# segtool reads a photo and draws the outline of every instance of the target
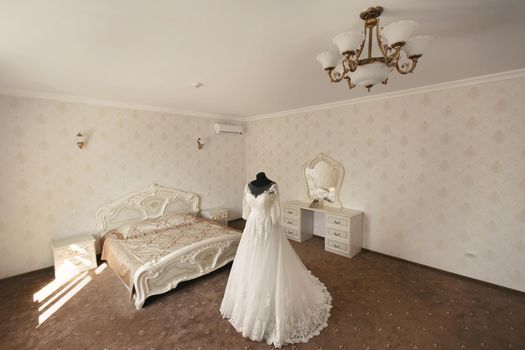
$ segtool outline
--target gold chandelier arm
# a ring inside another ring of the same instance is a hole
[[[332,68],[333,69],[326,70],[330,80],[330,82],[335,83],[337,83],[341,81],[345,76],[346,75],[342,74],[334,69]],[[333,75],[332,73],[333,71]]]
[[[350,77],[346,76],[345,78],[347,81],[349,89],[351,89],[355,87],[355,84],[353,84]]]
[[[342,65],[344,73],[350,71],[351,66],[350,55],[349,53],[345,53],[342,61]]]
[[[401,46],[397,46],[393,48],[389,48],[391,53],[390,55],[386,57],[386,62],[387,66],[392,67],[396,67],[396,69],[397,69],[400,56],[401,52]]]
[[[356,69],[358,65],[358,61],[355,54],[346,53],[342,62],[342,63],[344,70],[344,75],[349,72],[354,72]]]
[[[379,18],[377,19],[376,32],[376,36],[377,44],[379,47],[380,51],[385,59],[388,59],[388,56],[384,46],[381,40],[380,33],[380,31]]]
[[[368,58],[372,58],[372,43],[373,27],[368,27]]]
[[[355,56],[355,61],[356,63],[359,59],[363,51],[365,42],[366,40],[366,30],[367,28],[366,23],[365,21],[364,28],[365,37],[361,43],[360,47],[357,50]],[[354,69],[355,71],[355,68]]]
[[[416,66],[418,61],[418,57],[414,57],[410,59],[412,61],[405,63],[401,64],[397,63],[395,65],[396,70],[401,74],[406,74],[410,73],[414,70]]]

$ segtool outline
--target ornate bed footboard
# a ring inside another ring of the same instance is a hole
[[[158,262],[146,264],[137,270],[134,276],[135,296],[135,305],[138,310],[143,306],[145,299],[152,295],[161,294],[175,288],[179,282],[193,279],[199,277],[217,269],[234,260],[241,234],[232,234],[227,238],[219,237],[198,243],[184,248],[166,256]]]

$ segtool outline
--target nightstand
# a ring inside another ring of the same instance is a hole
[[[80,272],[96,268],[97,266],[95,246],[95,238],[90,235],[81,235],[52,241],[52,246],[54,258],[55,274],[55,278],[69,278],[79,273]]]
[[[201,212],[201,216],[218,222],[219,223],[226,225],[228,224],[228,213],[227,209],[223,208],[214,208],[202,211]]]

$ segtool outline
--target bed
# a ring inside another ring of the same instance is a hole
[[[153,184],[143,190],[132,193],[105,205],[98,210],[96,215],[102,250],[102,257],[120,278],[134,299],[135,307],[140,310],[149,296],[164,293],[175,288],[179,282],[196,278],[222,267],[233,260],[242,234],[237,231],[212,221],[199,217],[199,196],[192,193]]]

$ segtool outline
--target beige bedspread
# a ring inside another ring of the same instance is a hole
[[[106,260],[109,265],[117,274],[131,292],[133,292],[133,277],[138,268],[149,262],[157,261],[170,253],[187,246],[206,240],[224,235],[233,234],[237,234],[240,232],[206,219],[192,217],[183,224],[167,228],[161,228],[153,232],[142,232],[139,234],[134,234],[127,237],[117,230],[113,230],[106,233],[103,241],[102,260]]]

